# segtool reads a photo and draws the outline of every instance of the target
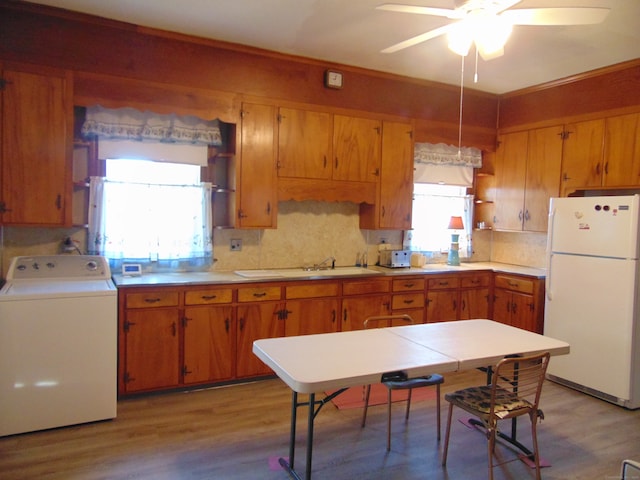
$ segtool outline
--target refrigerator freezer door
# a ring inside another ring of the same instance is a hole
[[[638,217],[639,195],[625,196],[553,198],[550,203],[548,246],[551,252],[568,253],[618,258],[638,258]]]
[[[557,254],[553,254],[550,260],[549,283],[546,294],[544,334],[567,342],[571,345],[570,355],[553,357],[547,373],[582,386],[625,400],[631,398],[634,382],[634,373],[632,343],[636,297],[636,281],[637,261]]]

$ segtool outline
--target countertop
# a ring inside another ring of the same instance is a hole
[[[240,283],[274,281],[309,280],[345,278],[354,278],[378,276],[392,276],[422,274],[434,274],[480,270],[528,275],[538,278],[546,278],[546,269],[521,266],[494,262],[470,262],[455,266],[443,264],[428,264],[423,267],[391,268],[372,266],[368,268],[352,267],[337,267],[333,270],[305,271],[300,268],[294,269],[277,269],[193,272],[151,273],[143,274],[139,276],[125,276],[118,274],[112,275],[115,285],[120,287],[141,286],[157,286]]]

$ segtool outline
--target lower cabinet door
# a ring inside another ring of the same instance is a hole
[[[233,315],[233,307],[227,306],[204,306],[186,308],[183,320],[184,332],[184,361],[182,370],[184,384],[194,384],[227,380],[233,377],[235,326]]]
[[[252,352],[254,340],[278,337],[284,336],[284,319],[282,314],[283,302],[259,302],[243,305],[237,307],[237,344],[236,359],[237,377],[247,377],[263,375],[267,375],[273,372]]]
[[[126,315],[125,330],[125,339],[126,345],[125,360],[124,385],[126,393],[167,388],[178,386],[180,381],[179,366],[179,312],[177,308],[154,308],[148,309],[129,310]]]
[[[286,306],[285,335],[290,336],[313,334],[336,332],[339,324],[337,320],[338,312],[338,302],[337,298],[321,299],[310,299],[287,301]]]

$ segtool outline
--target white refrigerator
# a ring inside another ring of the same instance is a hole
[[[640,408],[640,338],[639,223],[640,195],[624,196],[553,198],[550,203],[547,249],[547,265],[544,334],[568,342],[571,350],[569,355],[554,357],[548,368],[549,379],[630,409]]]

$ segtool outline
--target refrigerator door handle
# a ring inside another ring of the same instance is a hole
[[[554,231],[554,227],[555,209],[550,208],[549,212],[548,225],[547,250],[548,250],[546,270],[545,285],[545,291],[547,299],[550,301],[552,300],[551,283],[551,260],[553,255],[552,251],[552,242]]]

